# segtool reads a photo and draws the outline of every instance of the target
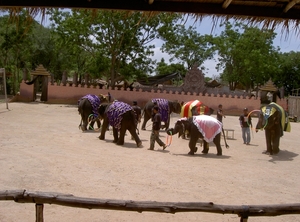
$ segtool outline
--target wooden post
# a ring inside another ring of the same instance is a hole
[[[66,86],[67,78],[67,74],[65,70],[62,75],[62,82],[63,86]]]
[[[22,72],[23,70],[23,80],[26,81],[27,79],[27,69],[23,68]]]
[[[38,204],[34,205],[36,206],[36,222],[44,222],[43,214],[43,210],[44,206],[43,204]]]
[[[76,72],[74,72],[73,77],[73,83],[76,87],[77,86],[78,80],[78,73]]]
[[[42,84],[41,91],[42,89],[41,95],[41,99],[39,100],[43,101],[47,101],[48,99],[48,76],[42,76]]]
[[[84,78],[85,76],[85,85],[87,85],[88,87],[89,83],[88,85],[89,79],[89,74],[87,73],[86,72]]]

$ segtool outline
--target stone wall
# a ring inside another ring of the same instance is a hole
[[[237,96],[214,94],[188,93],[174,91],[160,90],[152,90],[148,92],[141,89],[125,90],[124,89],[114,90],[110,88],[104,88],[84,86],[78,85],[78,86],[66,84],[66,86],[48,83],[48,99],[46,103],[53,104],[71,104],[76,105],[78,100],[82,97],[88,94],[93,94],[97,95],[102,94],[107,95],[110,91],[111,96],[115,99],[132,104],[132,101],[137,101],[139,106],[143,107],[147,101],[153,98],[164,98],[170,100],[176,100],[180,102],[184,102],[197,99],[216,111],[219,104],[223,104],[223,109],[226,115],[241,115],[243,108],[247,107],[250,110],[255,110],[259,109],[261,105],[260,100],[253,97],[249,98],[250,97]],[[23,81],[20,85],[20,94],[15,101],[26,102],[33,101],[33,85],[28,85]],[[278,98],[277,103],[287,110],[287,103],[286,99],[279,100]]]

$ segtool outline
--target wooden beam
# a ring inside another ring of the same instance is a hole
[[[300,0],[294,0],[288,3],[288,4],[283,11],[285,12],[283,13],[287,13],[292,7],[295,7],[293,6],[299,3],[300,3]]]
[[[35,203],[38,211],[37,213],[40,217],[41,222],[43,219],[42,213],[43,209],[43,204],[54,204],[68,207],[72,207],[90,209],[95,209],[116,210],[121,211],[152,212],[176,213],[181,212],[203,212],[223,214],[236,214],[244,220],[251,216],[275,216],[291,214],[300,214],[300,203],[296,203],[271,205],[222,205],[211,202],[167,202],[145,201],[122,200],[108,199],[102,199],[78,197],[68,194],[41,192],[31,192],[24,190],[7,190],[5,191],[0,191],[0,200],[12,200],[18,203]]]
[[[225,0],[225,1],[222,6],[222,8],[226,9],[230,4],[232,1],[233,0]]]
[[[226,9],[222,8],[223,3],[209,3],[202,1],[194,2],[196,1],[174,1],[170,0],[162,1],[155,1],[150,5],[148,1],[142,0],[133,0],[127,1],[121,0],[99,1],[91,1],[57,0],[45,0],[41,1],[37,0],[0,0],[0,7],[29,7],[52,8],[75,8],[98,9],[128,10],[139,11],[169,12],[192,13],[202,15],[231,16],[260,17],[262,18],[287,19],[300,20],[300,10],[296,8],[291,8],[285,13],[282,12],[287,5],[278,3],[275,7],[248,5],[240,5],[232,4],[228,7]]]

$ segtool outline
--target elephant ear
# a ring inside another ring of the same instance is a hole
[[[184,121],[187,121],[187,119],[188,118],[184,117],[176,121],[175,125],[177,129],[178,135],[179,138],[182,134],[183,136],[184,130],[185,132]]]
[[[108,99],[105,95],[101,94],[98,95],[98,96],[100,100],[101,103],[109,103]]]
[[[107,103],[101,103],[98,108],[98,113],[101,119],[102,117],[103,119],[106,110],[109,104]]]

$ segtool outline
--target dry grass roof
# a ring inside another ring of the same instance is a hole
[[[136,11],[144,11],[146,16],[160,12],[178,12],[187,14],[193,17],[197,21],[201,22],[203,18],[208,17],[212,19],[214,25],[225,20],[232,19],[236,21],[246,22],[250,25],[259,25],[264,28],[273,29],[280,27],[282,31],[282,34],[288,35],[291,31],[299,35],[300,7],[300,0],[111,0],[107,1],[99,0],[72,1],[56,0],[44,0],[38,1],[26,0],[2,0],[0,3],[0,8],[10,9],[12,15],[17,15],[20,10],[24,8],[34,17],[41,13],[43,15],[48,8],[81,8],[94,10],[101,9],[123,10]]]

